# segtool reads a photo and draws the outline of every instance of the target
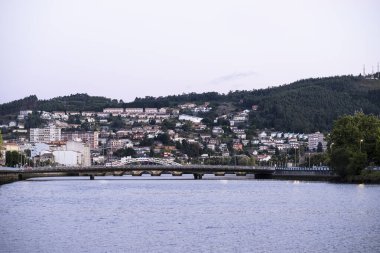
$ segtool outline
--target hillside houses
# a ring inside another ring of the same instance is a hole
[[[291,154],[300,150],[309,150],[314,153],[320,142],[325,146],[325,142],[321,133],[307,134],[293,133],[281,131],[255,130],[249,129],[250,121],[250,110],[236,111],[210,118],[208,113],[214,109],[207,103],[200,105],[186,103],[175,107],[151,108],[104,108],[101,112],[89,111],[68,111],[38,112],[39,116],[45,125],[55,126],[56,132],[60,131],[61,136],[57,139],[41,140],[37,138],[39,134],[38,130],[24,128],[25,123],[34,112],[30,110],[20,111],[16,124],[6,125],[6,128],[15,131],[19,131],[20,136],[18,141],[39,146],[40,141],[52,146],[54,141],[63,142],[58,145],[71,141],[76,141],[88,146],[91,151],[91,158],[96,164],[109,162],[121,158],[112,156],[118,149],[134,149],[134,156],[141,157],[151,156],[156,157],[176,159],[183,162],[196,162],[198,158],[202,157],[202,161],[207,162],[208,157],[232,157],[236,155],[248,155],[260,162],[265,162],[280,156],[285,156],[292,160]],[[42,158],[47,160],[54,156],[54,149],[50,147]],[[202,112],[205,118],[196,116]],[[74,156],[69,151],[67,156]],[[21,137],[24,130],[25,137]]]

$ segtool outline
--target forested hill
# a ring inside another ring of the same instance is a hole
[[[290,84],[271,88],[247,91],[234,91],[224,95],[213,92],[200,94],[191,93],[177,96],[136,98],[134,102],[129,104],[129,106],[138,106],[157,107],[170,106],[186,102],[214,102],[216,105],[228,102],[232,102],[238,109],[250,109],[252,105],[258,105],[258,111],[251,113],[251,124],[253,124],[258,128],[273,128],[277,130],[301,132],[322,131],[327,131],[331,129],[334,120],[343,115],[348,114],[352,114],[356,111],[361,111],[367,114],[380,115],[380,80],[372,80],[361,77],[347,76],[339,76],[337,77],[317,78],[301,80]]]
[[[106,107],[167,107],[189,102],[201,103],[209,101],[214,108],[228,103],[230,109],[249,109],[254,105],[258,105],[258,110],[250,115],[251,124],[253,124],[258,128],[273,128],[278,130],[299,132],[324,131],[331,129],[333,121],[341,115],[354,113],[356,111],[362,111],[368,114],[380,115],[380,80],[372,80],[361,77],[347,76],[338,77],[317,78],[301,80],[287,85],[271,88],[247,91],[236,91],[225,94],[220,94],[216,92],[211,92],[199,94],[194,93],[161,97],[154,97],[136,98],[133,102],[127,103],[102,97],[96,97],[85,94],[78,94],[45,100],[39,100],[35,95],[23,99],[0,105],[0,116],[16,114],[23,109],[54,111],[101,111]],[[215,116],[215,111],[208,116]]]
[[[120,106],[119,100],[95,96],[90,96],[86,94],[75,94],[73,95],[53,98],[48,100],[40,100],[34,95],[25,98],[0,105],[0,116],[15,114],[18,114],[20,110],[31,110],[56,111],[102,111],[106,107],[115,107]]]

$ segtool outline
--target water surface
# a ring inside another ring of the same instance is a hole
[[[157,178],[123,176],[125,177],[97,177],[92,182],[86,178],[49,178],[28,180],[0,186],[0,252],[165,252],[380,252],[380,186],[352,185],[291,181],[249,180],[193,180],[183,177],[179,180],[170,176]]]

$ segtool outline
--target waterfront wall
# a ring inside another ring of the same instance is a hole
[[[0,185],[28,179],[30,178],[43,177],[53,177],[72,176],[79,176],[68,173],[58,172],[60,173],[48,173],[28,174],[27,173],[21,174],[17,173],[1,174],[0,177]]]

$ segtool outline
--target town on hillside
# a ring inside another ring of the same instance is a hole
[[[131,158],[158,158],[183,164],[242,165],[264,165],[281,167],[298,166],[304,166],[308,167],[324,165],[323,157],[326,146],[325,135],[319,132],[311,133],[294,133],[269,129],[256,129],[248,118],[258,110],[258,104],[244,110],[238,110],[224,114],[215,114],[214,118],[202,118],[213,109],[209,103],[184,103],[171,108],[105,108],[101,111],[41,111],[21,110],[16,120],[11,120],[6,124],[1,126],[3,138],[1,165],[16,167],[51,166],[58,166],[125,165]],[[32,127],[31,122],[39,122],[39,128]]]

